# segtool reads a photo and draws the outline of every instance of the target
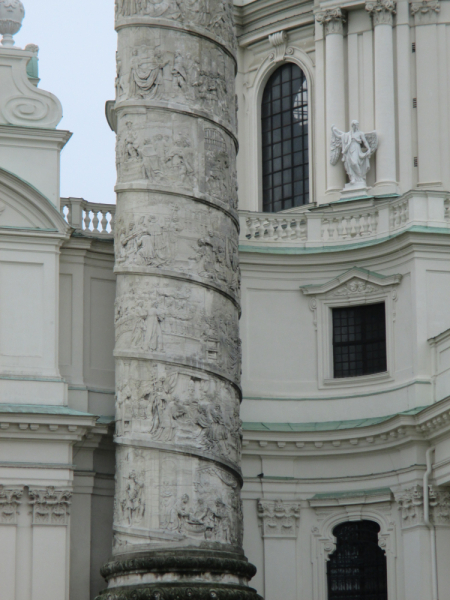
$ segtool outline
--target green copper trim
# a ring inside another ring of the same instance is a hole
[[[32,405],[8,403],[0,403],[0,414],[42,414],[66,416],[89,417],[96,417],[96,415],[89,413],[78,411],[65,406],[55,405]]]
[[[377,489],[351,491],[339,492],[319,493],[314,495],[311,499],[313,500],[328,499],[333,499],[355,497],[362,497],[384,495],[392,493],[390,488],[375,488]]]
[[[322,422],[291,423],[255,422],[243,422],[243,431],[289,432],[309,432],[330,431],[361,428],[379,424],[400,415],[414,416],[429,407],[423,406],[402,412],[380,417],[362,419]]]
[[[259,246],[239,245],[239,251],[245,253],[281,254],[288,255],[315,254],[331,252],[340,252],[377,245],[398,237],[406,233],[425,233],[450,235],[450,228],[445,228],[421,226],[412,226],[399,232],[382,238],[349,244],[344,244],[337,246],[320,246],[308,248],[304,247],[275,247],[268,244],[265,246]]]

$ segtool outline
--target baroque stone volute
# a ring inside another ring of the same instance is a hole
[[[0,32],[3,36],[2,41],[3,46],[11,47],[14,46],[14,42],[13,37],[21,28],[25,13],[24,6],[20,0],[0,0]]]
[[[325,35],[334,34],[343,34],[343,26],[346,21],[346,11],[338,7],[333,9],[327,9],[316,14],[316,20],[318,23],[323,25],[324,29]]]
[[[298,524],[300,517],[300,504],[296,502],[286,502],[282,500],[271,500],[259,499],[257,505],[258,515],[260,522],[263,537],[282,538],[297,538]]]
[[[382,25],[392,25],[393,17],[396,13],[396,3],[392,0],[370,0],[365,4],[366,11],[370,13],[373,19],[373,26]]]

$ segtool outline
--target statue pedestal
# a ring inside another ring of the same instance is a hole
[[[361,198],[366,197],[368,198],[372,196],[368,194],[368,189],[367,185],[363,182],[359,182],[355,183],[347,183],[341,192],[340,199],[343,200],[354,198]]]

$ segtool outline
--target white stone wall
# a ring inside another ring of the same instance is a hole
[[[403,0],[393,3],[395,14],[385,10],[389,23],[371,18],[371,1],[365,4],[318,2],[313,11],[312,3],[288,3],[279,8],[275,3],[264,3],[266,14],[264,19],[258,11],[263,1],[236,5],[240,54],[238,82],[240,152],[238,158],[238,177],[240,189],[240,209],[259,211],[262,205],[261,178],[261,164],[260,105],[264,87],[271,74],[285,61],[294,62],[305,72],[310,96],[310,180],[312,200],[320,205],[337,199],[345,181],[344,165],[331,166],[329,162],[330,127],[334,123],[339,129],[348,131],[351,120],[358,120],[363,131],[377,130],[379,137],[379,149],[366,179],[374,195],[402,194],[415,187],[427,189],[448,189],[449,135],[448,56],[450,8],[447,2],[410,3]],[[333,11],[336,6],[341,7],[344,21],[340,29],[327,36],[328,26],[314,20],[314,15]],[[269,36],[281,31],[286,32],[282,43],[275,45],[278,38]]]

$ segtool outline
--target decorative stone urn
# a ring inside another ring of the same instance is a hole
[[[3,36],[2,41],[2,45],[8,47],[14,46],[13,36],[20,30],[25,14],[24,6],[20,0],[0,0],[0,32]]]

